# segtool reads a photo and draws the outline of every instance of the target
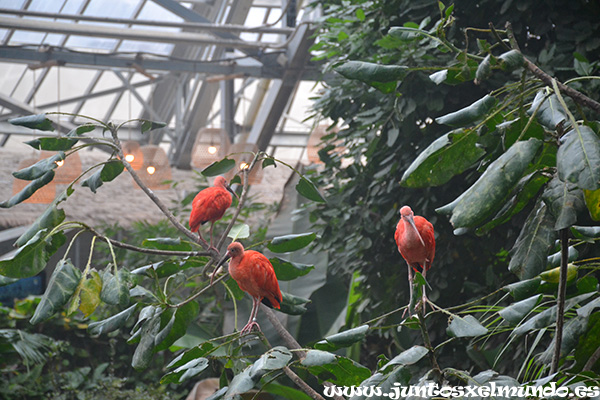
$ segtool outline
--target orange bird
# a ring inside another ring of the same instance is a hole
[[[231,257],[229,264],[229,272],[231,276],[238,284],[241,289],[251,295],[253,299],[253,306],[248,322],[241,331],[242,334],[249,333],[256,326],[260,332],[260,328],[256,320],[259,304],[261,302],[270,307],[280,309],[280,304],[282,300],[282,296],[276,276],[272,265],[268,259],[262,254],[256,251],[250,250],[245,250],[241,243],[237,242],[233,242],[228,247],[226,258]]]
[[[195,197],[192,203],[192,209],[189,222],[190,228],[192,232],[198,232],[199,240],[206,244],[199,231],[199,227],[207,222],[211,221],[210,234],[210,247],[212,247],[213,226],[216,221],[222,218],[225,212],[231,205],[232,201],[231,192],[235,194],[228,185],[226,180],[221,176],[216,176],[213,186],[200,191]]]
[[[411,269],[418,271],[417,267],[422,268],[422,274],[425,278],[427,272],[431,267],[435,254],[435,241],[433,225],[423,217],[419,216],[415,216],[412,210],[409,206],[403,206],[400,211],[401,217],[397,225],[395,233],[395,240],[398,246],[398,250],[408,265],[408,276],[410,288],[409,315],[411,315],[411,306],[413,294],[413,290],[414,276]],[[426,301],[425,288],[423,288],[423,295],[422,299],[423,309],[425,310]]]

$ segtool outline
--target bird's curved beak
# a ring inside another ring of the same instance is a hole
[[[215,268],[212,274],[211,273],[210,286],[214,285],[213,284],[214,278],[217,272],[221,267],[231,256],[230,252],[228,251],[218,263]]]
[[[416,234],[423,246],[425,246],[425,244],[415,224],[414,219],[412,215],[410,215],[405,217],[404,217],[412,228],[413,228]]]
[[[233,190],[229,184],[228,184],[225,186],[226,190],[227,190],[235,196],[239,203],[239,201],[240,200],[238,194]]]

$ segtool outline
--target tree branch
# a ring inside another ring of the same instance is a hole
[[[562,83],[557,81],[558,87],[561,92],[570,97],[577,103],[589,108],[600,114],[600,103],[590,98],[582,93],[567,86]],[[536,65],[525,57],[523,57],[527,69],[533,73],[534,75],[548,86],[553,87],[552,82],[553,78],[542,70]],[[514,49],[519,50],[518,44],[516,43],[510,22],[506,22],[506,26],[507,34]]]
[[[199,237],[197,236],[181,224],[170,211],[167,207],[143,182],[139,176],[132,167],[130,163],[125,159],[116,129],[111,124],[111,132],[114,142],[118,149],[117,152],[119,158],[136,183],[144,192],[157,206],[176,228],[186,236],[195,242],[200,244],[205,250],[209,250],[208,245],[199,241]],[[218,257],[218,251],[217,254],[212,255]]]

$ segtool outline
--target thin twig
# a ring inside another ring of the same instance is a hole
[[[306,351],[304,351],[300,345],[296,340],[286,329],[276,316],[273,310],[261,303],[261,308],[278,334],[284,341],[289,349],[296,350],[295,352],[300,360],[306,358]]]
[[[283,368],[284,373],[299,387],[307,394],[312,398],[316,400],[325,400],[323,396],[322,396],[303,380],[294,372],[287,366]]]
[[[118,156],[121,161],[136,183],[144,192],[157,206],[176,228],[193,241],[199,243],[205,250],[209,250],[208,245],[199,241],[197,236],[181,224],[168,208],[144,183],[128,161],[125,159],[116,129],[111,124],[111,132],[114,142],[117,147]],[[218,254],[214,255],[218,257]]]
[[[418,314],[419,325],[424,343],[426,348],[428,349],[428,353],[432,367],[438,374],[438,377],[441,377],[442,373],[434,353],[434,349],[431,342],[425,322],[425,319],[423,315],[423,311],[419,306]]]
[[[562,342],[564,319],[564,312],[566,291],[568,256],[568,228],[564,228],[560,230],[561,251],[561,259],[559,283],[557,301],[557,313],[555,339],[555,346],[551,366],[550,374],[553,374],[557,372],[560,359],[560,354]]]

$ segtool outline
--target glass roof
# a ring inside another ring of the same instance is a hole
[[[287,69],[301,70],[307,66],[310,35],[302,21],[310,21],[311,17],[303,12],[302,1],[258,0],[216,0],[212,2],[164,0],[0,0],[0,142],[14,139],[17,133],[6,122],[9,118],[30,113],[58,111],[86,115],[117,122],[135,118],[143,118],[168,122],[168,127],[150,139],[171,147],[171,164],[185,168],[189,161],[185,156],[196,135],[205,127],[219,127],[233,139],[237,136],[247,137],[272,151],[274,141],[279,153],[293,159],[301,158],[313,122],[303,122],[316,88],[313,81],[301,81],[296,74],[286,74]],[[287,13],[297,17],[294,26],[286,27]],[[223,116],[233,115],[234,124],[227,124]],[[71,116],[61,118],[76,123],[84,121]],[[287,85],[273,83],[283,78]],[[271,141],[273,136],[281,140]]]

